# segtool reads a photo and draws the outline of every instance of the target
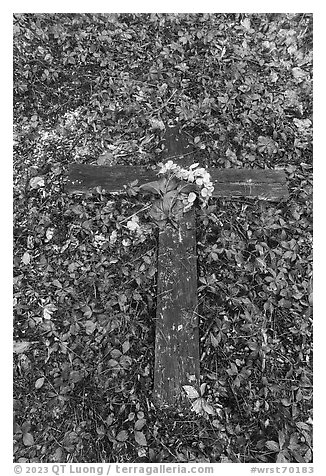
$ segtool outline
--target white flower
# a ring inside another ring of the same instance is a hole
[[[201,205],[206,207],[209,197],[213,196],[214,186],[211,180],[211,176],[204,167],[198,167],[199,163],[191,164],[188,169],[183,168],[174,163],[172,160],[168,160],[165,164],[159,163],[160,169],[158,174],[163,174],[168,173],[178,179],[187,181],[193,183],[195,183],[200,191]],[[192,206],[198,195],[191,191],[187,196],[181,196],[180,198],[184,206],[184,212]],[[137,225],[128,222],[127,225],[130,230],[137,230]],[[139,234],[139,229],[137,231]]]
[[[194,174],[197,178],[199,176],[203,176],[207,173],[205,169],[206,168],[196,168],[198,169],[194,170]]]
[[[207,172],[206,171],[203,175],[203,177],[202,177],[205,184],[209,184],[211,180],[211,177],[209,173]]]
[[[193,203],[196,199],[197,197],[195,193],[194,192],[190,192],[188,196],[188,201],[189,203]]]
[[[159,163],[160,167],[161,167],[158,173],[160,174],[164,174],[168,171],[170,171],[174,170],[179,169],[179,165],[178,167],[177,164],[173,163],[173,161],[172,160],[168,160],[165,164]]]
[[[115,230],[114,229],[110,235],[110,244],[114,245],[113,244],[117,241],[117,231]]]
[[[165,165],[167,170],[173,170],[177,168],[178,168],[177,164],[175,164],[172,160],[168,160]]]
[[[127,225],[127,228],[131,231],[135,231],[138,227],[139,229],[139,224],[138,224],[135,222],[130,220],[129,222],[128,220],[126,227]]]
[[[189,171],[186,176],[187,177],[185,177],[187,181],[192,182],[194,182],[195,178],[195,177],[192,171]]]
[[[139,223],[139,219],[137,215],[135,215],[129,220],[128,220],[126,225],[129,230],[132,231],[138,231],[138,230],[140,227],[138,221]]]
[[[184,169],[182,169],[179,167],[174,173],[176,177],[180,179],[185,179],[186,181],[186,175]]]

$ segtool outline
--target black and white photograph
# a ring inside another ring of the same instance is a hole
[[[82,13],[14,13],[12,18],[13,72],[13,459],[16,474],[27,474],[25,467],[48,468],[48,474],[109,474],[98,464],[111,463],[118,469],[140,467],[143,474],[166,473],[165,464],[179,472],[218,474],[224,463],[248,464],[247,473],[265,472],[264,468],[292,468],[304,473],[313,472],[312,240],[313,98],[313,13],[260,13],[243,13]]]

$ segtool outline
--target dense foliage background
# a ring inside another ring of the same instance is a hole
[[[14,459],[21,462],[310,462],[312,458],[311,428],[312,360],[311,338],[312,142],[312,17],[307,14],[20,14],[14,16],[14,240],[14,359]],[[198,212],[199,287],[202,382],[207,384],[204,398],[214,410],[213,414],[160,412],[151,402],[154,344],[155,289],[157,244],[155,229],[147,214],[146,204],[131,192],[118,196],[107,196],[99,190],[85,197],[68,196],[62,189],[68,164],[75,162],[106,164],[156,164],[159,160],[162,128],[178,121],[193,140],[197,155],[206,166],[235,167],[286,168],[291,199],[280,203],[259,203],[251,200],[213,201],[207,212]],[[139,211],[142,233],[136,233],[125,225],[129,217]]]

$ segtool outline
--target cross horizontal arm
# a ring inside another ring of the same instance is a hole
[[[237,197],[250,197],[260,199],[273,201],[283,199],[287,199],[289,195],[286,183],[286,176],[284,170],[250,169],[223,169],[211,168],[209,171],[214,187],[213,197],[220,197],[228,198]],[[69,170],[68,179],[65,189],[69,192],[82,193],[100,187],[108,192],[120,192],[124,190],[124,186],[138,179],[138,185],[156,180],[157,176],[154,170],[139,166],[127,166],[123,165],[109,166],[100,166],[80,164],[72,164]]]

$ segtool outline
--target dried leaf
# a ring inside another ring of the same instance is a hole
[[[109,166],[113,165],[114,161],[114,155],[110,152],[106,152],[99,156],[99,157],[97,160],[97,164],[103,166]]]
[[[26,265],[28,265],[30,263],[31,257],[29,253],[27,252],[26,251],[22,257],[22,262]]]
[[[153,118],[150,118],[149,121],[152,128],[154,130],[158,129],[159,130],[164,130],[165,128],[165,126],[162,120]]]
[[[241,21],[241,24],[245,29],[249,30],[250,28],[250,20],[249,18],[245,18]]]
[[[294,78],[301,82],[302,81],[308,76],[308,73],[307,73],[299,67],[296,67],[292,69],[292,73]]]
[[[96,327],[96,323],[90,320],[87,320],[84,324],[86,332],[87,335],[91,335],[94,331]]]
[[[34,443],[34,439],[31,433],[25,433],[23,436],[23,442],[25,446],[32,446]]]
[[[45,379],[44,377],[40,377],[42,378],[37,379],[35,383],[35,388],[38,389],[39,389],[43,386]]]
[[[47,320],[50,320],[52,317],[53,312],[57,310],[57,308],[52,304],[48,304],[44,307],[43,312],[43,318]]]
[[[13,348],[13,352],[17,354],[24,353],[30,347],[31,343],[27,341],[19,341],[15,342],[14,341]]]
[[[53,237],[54,233],[54,228],[48,228],[46,231],[46,241],[50,241]]]
[[[39,176],[31,178],[31,179],[29,183],[31,188],[34,189],[42,187],[44,187],[45,184],[44,179],[43,177],[42,177]]]
[[[128,432],[125,430],[121,430],[117,435],[116,437],[117,441],[123,442],[127,440],[129,435],[128,436]]]

